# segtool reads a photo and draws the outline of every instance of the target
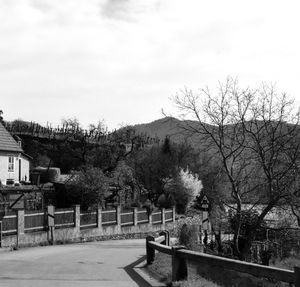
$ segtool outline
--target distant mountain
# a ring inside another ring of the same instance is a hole
[[[138,133],[145,133],[152,137],[158,137],[159,139],[163,139],[167,136],[172,136],[176,137],[180,136],[180,131],[178,127],[179,123],[180,125],[180,120],[179,120],[175,118],[168,117],[160,119],[159,119],[149,123],[135,125],[134,128]]]
[[[132,127],[138,132],[136,133],[144,133],[154,138],[156,137],[160,139],[161,141],[168,137],[174,142],[178,143],[183,142],[187,142],[194,146],[198,145],[203,138],[204,137],[198,134],[196,135],[186,129],[187,126],[195,128],[199,127],[199,122],[187,120],[183,121],[172,117],[166,117],[149,123],[143,124],[139,124]]]

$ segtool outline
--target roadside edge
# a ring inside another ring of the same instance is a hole
[[[166,287],[167,285],[165,283],[161,282],[156,278],[155,278],[147,271],[145,267],[146,265],[146,260],[143,261],[133,267],[133,270],[150,286],[155,287]]]

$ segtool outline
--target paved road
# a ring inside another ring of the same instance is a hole
[[[62,286],[103,287],[127,287],[148,286],[137,278],[136,279],[130,267],[132,263],[142,258],[145,253],[145,240],[122,240],[118,241],[109,241],[67,245],[29,248],[11,252],[0,252],[0,286],[8,286],[13,287],[20,286],[24,287],[29,286],[41,286],[45,287],[52,286],[58,287]]]

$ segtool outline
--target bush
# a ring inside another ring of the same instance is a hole
[[[182,227],[180,231],[179,238],[178,237],[179,243],[180,245],[184,245],[185,246],[189,249],[194,250],[197,244],[197,242],[199,234],[199,226],[195,225],[189,225],[185,223]]]
[[[176,224],[175,231],[175,237],[179,238],[180,233],[183,225],[186,224],[190,226],[193,225],[200,226],[202,223],[202,217],[200,215],[196,215],[192,217],[186,217],[178,219]]]
[[[102,204],[109,193],[107,181],[103,173],[99,168],[90,167],[86,167],[73,174],[69,181],[64,184],[55,184],[55,193],[52,204],[59,208],[71,207],[72,205],[79,204],[82,210],[87,210],[95,206]]]

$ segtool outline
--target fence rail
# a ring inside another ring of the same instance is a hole
[[[155,250],[172,256],[172,280],[175,281],[189,278],[188,270],[192,270],[191,265],[195,267],[198,270],[197,266],[207,266],[212,274],[215,270],[233,270],[242,273],[246,273],[256,277],[272,278],[274,280],[285,282],[293,284],[297,287],[300,287],[300,267],[295,267],[294,271],[277,268],[231,259],[221,257],[188,250],[186,250],[184,246],[170,247],[160,243],[160,237],[156,238],[149,236],[146,239],[147,264],[152,264],[155,258]]]

